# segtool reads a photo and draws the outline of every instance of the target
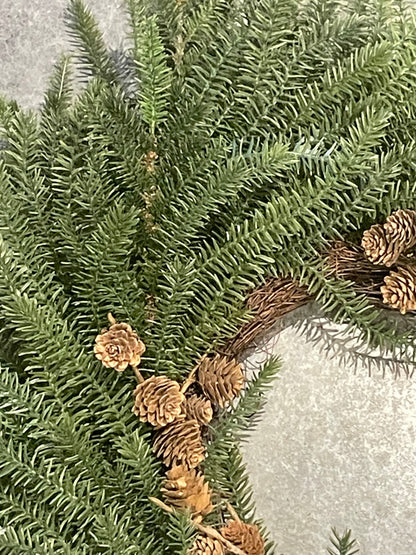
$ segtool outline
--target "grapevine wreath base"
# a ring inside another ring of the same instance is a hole
[[[137,334],[128,323],[118,323],[112,315],[108,315],[110,326],[97,336],[94,351],[105,366],[122,373],[129,365],[133,370],[138,383],[134,391],[133,412],[142,421],[154,428],[153,450],[166,466],[166,478],[160,493],[163,499],[151,498],[152,502],[168,512],[188,511],[199,534],[190,550],[190,555],[222,555],[228,553],[239,555],[264,555],[265,542],[257,525],[243,522],[232,506],[226,501],[222,502],[229,521],[218,530],[204,524],[204,519],[214,510],[213,493],[201,470],[206,453],[204,444],[208,425],[212,426],[219,409],[223,409],[243,391],[245,379],[242,366],[238,357],[254,340],[272,326],[281,316],[312,300],[306,288],[290,278],[276,277],[268,280],[259,288],[248,295],[247,303],[253,314],[252,318],[218,353],[205,353],[182,384],[165,376],[152,376],[145,379],[138,368],[146,347]],[[323,257],[326,262],[328,275],[343,280],[349,280],[357,291],[365,294],[375,303],[404,313],[416,310],[416,267],[412,250],[416,245],[416,210],[398,210],[389,216],[383,224],[375,224],[363,233],[360,246],[354,242],[340,241],[332,243]]]

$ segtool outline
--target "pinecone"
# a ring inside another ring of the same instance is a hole
[[[143,382],[138,384],[134,392],[135,401],[132,411],[139,417],[142,422],[148,422],[154,426],[159,427],[163,427],[177,419],[181,414],[183,410],[183,402],[185,398],[183,394],[180,390],[180,385],[175,381],[163,376],[153,376]]]
[[[166,466],[172,466],[173,464],[185,466],[189,468],[194,468],[200,464],[204,459],[205,450],[202,441],[200,427],[196,420],[184,420],[180,419],[161,429],[158,433],[155,440],[153,449],[157,456],[162,458]]]
[[[199,367],[197,373],[197,379],[201,386],[204,393],[212,403],[224,407],[226,403],[238,395],[244,384],[244,377],[242,371],[241,364],[235,359],[217,354],[212,358],[204,358]]]
[[[389,267],[393,265],[405,251],[416,245],[416,211],[412,210],[397,210],[387,217],[386,222],[382,225],[378,224],[374,225],[363,233],[362,245],[369,260],[375,264],[382,264]]]
[[[207,425],[212,419],[213,415],[213,411],[212,406],[210,400],[199,396],[194,394],[185,400],[184,406],[186,417],[189,419],[194,419],[201,425]]]
[[[167,478],[162,489],[162,492],[168,504],[180,509],[189,509],[194,517],[200,515],[205,516],[213,510],[213,506],[211,502],[211,491],[207,482],[205,482],[203,475],[194,469],[189,469],[182,466],[175,466],[167,472]]]
[[[220,531],[223,537],[232,543],[246,553],[246,555],[264,555],[265,552],[264,541],[257,526],[248,524],[238,521],[229,521],[226,526],[221,529]]]
[[[401,267],[396,271],[392,271],[389,275],[384,278],[385,285],[381,287],[381,292],[383,296],[383,302],[394,309],[398,309],[403,314],[411,310],[416,310],[416,269],[411,267]]]
[[[396,241],[391,239],[384,226],[377,224],[372,226],[368,230],[364,231],[361,244],[367,257],[373,264],[389,266],[395,263],[401,253],[400,244]]]
[[[189,555],[224,555],[225,552],[222,543],[216,539],[215,539],[200,535],[196,539],[190,551],[189,550]]]
[[[97,358],[102,361],[104,366],[113,368],[120,372],[125,370],[128,365],[134,366],[138,366],[141,360],[141,356],[145,351],[145,346],[136,333],[128,323],[114,323],[107,329],[103,329],[100,334],[96,337],[94,351]]]
[[[401,209],[392,213],[386,220],[384,227],[391,241],[397,242],[400,248],[400,253],[404,252],[416,244],[416,210],[409,210]]]

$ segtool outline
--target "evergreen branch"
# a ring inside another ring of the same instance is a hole
[[[0,255],[0,290],[1,296],[0,315],[12,323],[13,334],[11,340],[31,371],[36,374],[39,381],[52,398],[56,398],[64,409],[70,402],[73,409],[84,410],[85,403],[89,403],[89,409],[96,424],[95,430],[101,429],[107,433],[126,433],[132,424],[129,412],[125,406],[125,395],[129,389],[128,385],[120,388],[120,384],[109,374],[105,380],[99,377],[102,372],[101,368],[80,344],[69,323],[51,306],[43,305],[35,296],[29,297],[22,289],[21,280],[25,280],[25,269],[18,267],[10,257],[10,253],[4,248]],[[65,371],[71,372],[72,367],[79,370],[73,384],[65,378]],[[75,391],[82,392],[82,397],[76,396]]]
[[[180,555],[187,555],[196,536],[196,532],[195,527],[188,513],[182,513],[178,511],[169,515],[167,531],[167,535],[169,547],[172,551],[170,552]]]
[[[242,520],[249,522],[253,520],[254,516],[254,503],[252,497],[253,496],[249,479],[238,444],[230,437],[220,443],[215,442],[207,446],[207,455],[204,466],[204,473],[215,491],[223,498],[227,499],[236,510]]]
[[[312,317],[298,322],[295,326],[300,333],[304,334],[308,342],[315,343],[323,354],[337,359],[342,365],[352,365],[356,372],[359,367],[367,369],[369,377],[373,375],[375,371],[385,376],[387,370],[394,376],[398,376],[403,373],[410,378],[414,375],[416,362],[408,358],[402,353],[396,349],[395,351],[369,348],[368,344],[359,338],[359,333],[354,333],[344,327],[335,326],[328,318]]]
[[[42,454],[60,456],[61,460],[70,463],[69,471],[76,477],[90,480],[94,485],[94,491],[105,486],[117,486],[117,474],[112,472],[112,467],[104,458],[98,447],[91,440],[91,431],[86,429],[85,422],[88,417],[85,412],[73,415],[68,409],[64,409],[55,401],[47,398],[46,392],[36,392],[36,381],[28,380],[24,384],[20,384],[17,374],[2,367],[0,377],[0,410],[4,418],[8,417],[11,421],[12,430],[23,424],[25,437],[35,442]],[[102,476],[106,476],[105,483]]]
[[[358,553],[360,549],[354,549],[356,546],[356,540],[351,538],[351,530],[345,530],[342,536],[337,532],[335,528],[332,528],[332,536],[330,539],[332,545],[335,549],[329,546],[327,550],[330,555],[353,555]]]
[[[148,13],[148,7],[143,0],[125,0],[125,5],[128,16],[129,30],[129,36],[133,44],[133,49],[132,53],[134,59],[135,53],[140,53],[140,38],[141,32],[145,24],[145,20]]]
[[[48,114],[53,122],[53,116],[57,117],[61,111],[65,111],[70,105],[72,98],[71,70],[70,65],[71,59],[67,56],[62,56],[58,63],[55,65],[54,72],[50,81],[49,87],[46,92],[43,107],[42,109],[44,117]]]
[[[148,433],[144,433],[140,430],[135,430],[129,437],[120,437],[115,443],[119,456],[119,461],[123,463],[128,469],[130,483],[137,483],[142,494],[142,498],[154,496],[160,490],[161,480],[160,474],[161,466],[160,462],[154,457],[150,445],[150,437]]]
[[[217,214],[221,212],[222,207],[233,205],[237,205],[241,194],[246,194],[263,186],[264,182],[271,182],[275,185],[287,169],[296,162],[296,155],[288,151],[287,145],[277,143],[272,145],[264,145],[262,151],[253,155],[235,155],[217,168],[211,168],[208,176],[203,174],[200,179],[194,179],[187,188],[185,185],[175,199],[171,202],[168,213],[159,224],[161,229],[158,237],[154,238],[156,242],[155,257],[163,261],[167,259],[172,252],[176,254],[182,251],[187,251],[189,243],[200,235],[200,230]],[[151,272],[157,276],[158,268],[151,268]]]
[[[385,72],[378,71],[379,67],[384,67],[389,64],[393,56],[391,44],[386,41],[372,45],[368,44],[353,52],[348,60],[344,62],[339,61],[336,67],[328,69],[319,84],[315,82],[307,87],[306,94],[299,93],[298,97],[299,107],[291,106],[290,126],[293,128],[306,122],[311,123],[315,122],[317,117],[325,116],[329,108],[340,104],[347,98],[353,98],[358,95],[362,97],[371,92],[374,87],[381,89],[387,84],[387,76]],[[293,118],[293,111],[296,117]]]
[[[66,13],[66,20],[68,33],[72,43],[79,53],[77,57],[80,64],[81,71],[84,76],[97,75],[107,82],[111,83],[115,81],[116,76],[112,61],[99,28],[90,10],[84,4],[83,0],[71,0]]]
[[[140,110],[144,120],[149,125],[151,137],[155,137],[156,128],[166,119],[167,113],[167,104],[170,86],[171,86],[171,71],[168,66],[168,59],[159,35],[159,31],[156,16],[144,18],[141,26],[141,30],[140,34],[137,38],[137,49],[134,53],[134,59],[137,65],[139,86]]]
[[[281,367],[280,358],[271,356],[260,369],[257,374],[247,381],[243,392],[235,406],[224,412],[216,423],[213,440],[217,445],[221,442],[223,438],[230,437],[241,440],[262,417],[262,410],[265,404],[265,395],[272,386]]]
[[[29,533],[30,540],[27,545],[28,553],[33,553],[35,548],[36,553],[49,555],[59,549],[59,553],[70,555],[75,552],[88,554],[88,547],[85,543],[71,544],[60,533],[55,519],[56,515],[49,511],[50,507],[40,504],[36,499],[30,501],[25,494],[18,495],[12,486],[0,492],[0,518],[7,526],[0,531],[0,547],[12,549],[6,553],[13,553],[13,546],[16,546],[17,554],[24,552],[25,541],[21,543],[23,537],[17,538],[16,529],[21,533]]]
[[[91,236],[87,243],[80,248],[79,253],[77,275],[72,284],[72,289],[78,299],[74,306],[74,313],[82,327],[94,331],[100,327],[110,311],[114,312],[119,316],[127,320],[139,330],[144,317],[144,293],[139,289],[133,272],[128,272],[131,253],[138,220],[136,207],[130,207],[127,211],[123,203],[114,203]],[[85,306],[88,306],[92,315],[85,321]]]
[[[88,555],[90,552],[88,546],[83,545],[77,548],[58,543],[55,538],[33,537],[32,529],[26,530],[22,527],[16,528],[8,526],[0,530],[0,547],[9,555],[22,555],[26,553],[29,555],[50,555],[56,552],[56,546],[60,547],[62,555]]]
[[[16,114],[19,110],[19,108],[16,102],[7,99],[0,94],[0,153],[8,147],[8,143],[7,139],[9,127],[10,122],[15,118]]]
[[[236,405],[229,411],[224,411],[215,427],[209,431],[211,436],[207,449],[207,457],[204,464],[204,470],[215,491],[228,498],[243,520],[253,520],[253,511],[252,494],[248,479],[236,439],[243,437],[247,431],[249,426],[255,422],[265,402],[264,395],[270,387],[280,368],[280,362],[278,358],[272,356],[262,367],[258,373],[248,381],[243,394]]]
[[[0,462],[0,476],[4,479],[13,474],[13,485],[23,487],[27,495],[42,496],[43,500],[49,502],[50,507],[60,511],[60,524],[61,530],[66,529],[72,535],[73,541],[77,540],[100,545],[104,539],[110,546],[124,549],[126,553],[133,553],[140,548],[140,532],[138,528],[128,530],[124,525],[114,531],[114,522],[107,516],[120,509],[117,505],[104,503],[104,499],[102,495],[91,496],[86,485],[69,477],[65,466],[60,465],[54,458],[42,459],[36,452],[32,457],[21,444],[16,450],[13,440],[7,438],[1,433],[0,444],[3,456]],[[125,512],[124,519],[132,519],[131,515]]]
[[[193,357],[209,347],[214,337],[224,336],[231,331],[233,322],[228,310],[230,306],[236,307],[236,316],[241,313],[241,292],[254,286],[253,278],[276,266],[282,275],[293,274],[295,269],[317,254],[315,245],[323,241],[328,229],[336,229],[334,219],[343,218],[343,212],[353,201],[354,194],[362,200],[364,195],[358,186],[351,188],[352,176],[360,173],[371,164],[365,156],[378,141],[387,123],[385,111],[370,111],[351,131],[351,139],[342,143],[336,172],[330,172],[325,180],[317,178],[315,183],[309,182],[307,190],[296,192],[297,187],[292,187],[290,199],[286,195],[276,196],[259,211],[240,225],[232,227],[225,241],[217,242],[202,252],[183,284],[189,296],[193,297],[192,314],[182,315],[180,326],[162,322],[160,329],[165,332],[169,327],[172,331],[163,335],[164,348],[162,352],[177,353],[182,357],[178,365],[192,363],[184,352],[188,348],[194,348]],[[171,332],[179,342],[180,335],[189,324],[189,334],[185,332],[187,338],[199,338],[192,345],[188,341],[182,350],[170,343]],[[304,243],[289,252],[289,240],[292,246],[295,235]],[[209,314],[211,322],[209,336],[204,335],[206,325],[203,319]],[[165,310],[169,300],[161,299],[158,304]],[[172,283],[174,267],[169,276]],[[233,302],[229,295],[233,289]],[[214,321],[221,323],[214,328]],[[179,265],[179,276],[183,279]],[[284,250],[285,256],[278,256]]]

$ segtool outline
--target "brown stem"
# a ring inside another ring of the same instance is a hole
[[[149,500],[153,503],[161,508],[165,511],[171,514],[173,513],[173,509],[164,503],[164,502],[157,498],[153,497],[149,497]]]
[[[204,354],[200,359],[198,362],[191,371],[184,383],[182,384],[181,391],[183,393],[185,393],[190,386],[195,382],[195,376],[199,366],[204,359],[206,358],[207,354]]]
[[[140,371],[139,371],[137,366],[132,366],[133,371],[136,377],[138,383],[143,383],[145,380]]]
[[[205,526],[194,520],[193,522],[196,528],[201,532],[207,536],[217,540],[221,542],[227,549],[231,553],[235,555],[247,555],[246,553],[236,546],[227,540],[217,531],[213,528],[209,526]],[[149,500],[167,512],[171,514],[173,513],[173,509],[167,505],[162,501],[158,499],[153,497],[149,497]]]
[[[226,506],[229,513],[234,520],[238,522],[241,522],[241,520],[239,516],[235,510],[229,502],[225,502]]]
[[[107,317],[110,323],[110,325],[112,325],[116,324],[116,320],[112,314],[113,313],[108,313]]]

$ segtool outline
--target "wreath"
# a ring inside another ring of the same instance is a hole
[[[130,39],[125,51],[109,52],[90,10],[79,0],[71,0],[66,16],[81,73],[81,91],[73,93],[72,59],[64,55],[57,64],[40,112],[31,112],[6,99],[0,100],[1,140],[0,181],[0,476],[1,552],[18,554],[263,555],[275,550],[264,525],[257,520],[238,443],[264,403],[264,396],[281,364],[273,356],[252,376],[245,369],[245,355],[285,314],[312,301],[335,322],[347,324],[344,334],[359,333],[363,346],[393,353],[406,370],[415,364],[412,314],[416,309],[416,191],[414,101],[416,38],[413,9],[398,2],[367,2],[267,0],[126,0]],[[357,547],[348,530],[343,536],[334,531],[330,553],[352,555]]]

